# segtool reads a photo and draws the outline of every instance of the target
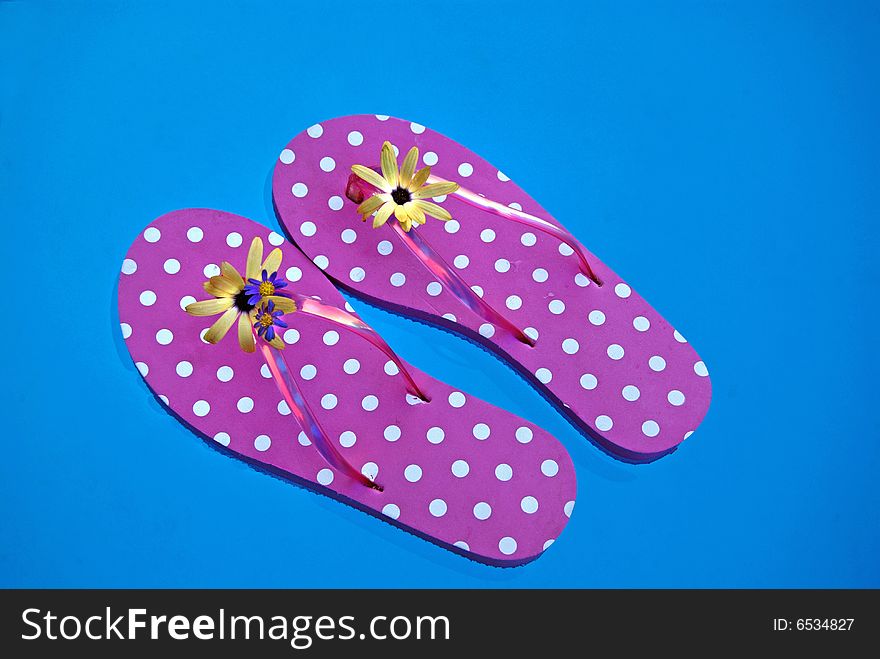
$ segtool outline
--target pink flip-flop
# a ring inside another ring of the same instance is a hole
[[[360,115],[337,118],[314,125],[294,138],[281,153],[274,169],[273,198],[277,214],[294,243],[339,286],[380,307],[456,332],[493,351],[518,371],[592,439],[616,457],[633,462],[652,461],[672,451],[697,428],[709,407],[711,387],[706,366],[688,342],[623,280],[584,247],[527,194],[499,170],[463,146],[418,124],[381,115]],[[384,163],[381,155],[385,141],[390,143]]]
[[[215,210],[191,209],[171,212],[155,220],[133,243],[121,267],[118,302],[122,334],[134,362],[150,388],[178,418],[216,446],[249,463],[354,506],[439,545],[480,562],[503,566],[523,564],[538,557],[560,534],[573,510],[576,491],[575,473],[567,452],[553,437],[524,420],[436,380],[399,360],[387,345],[349,309],[329,280],[282,236],[243,217]]]

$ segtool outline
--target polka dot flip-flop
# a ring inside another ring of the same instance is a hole
[[[273,190],[275,209],[294,242],[341,287],[378,306],[461,334],[498,354],[561,410],[579,428],[617,458],[636,462],[652,461],[672,451],[697,428],[709,407],[711,386],[705,364],[686,340],[624,281],[584,247],[528,195],[497,168],[459,144],[418,124],[384,116],[362,115],[334,119],[314,125],[293,139],[281,152],[274,171]]]
[[[553,437],[516,416],[452,388],[402,362],[350,309],[326,277],[282,236],[244,218],[220,211],[191,209],[172,212],[155,220],[134,242],[122,264],[118,300],[122,336],[146,384],[179,419],[217,447],[249,463],[351,505],[473,560],[503,566],[523,564],[539,556],[560,534],[572,512],[576,491],[575,473],[567,452]]]

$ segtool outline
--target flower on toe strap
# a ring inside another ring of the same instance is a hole
[[[276,332],[275,327],[287,328],[288,326],[281,318],[285,312],[276,309],[274,301],[270,300],[260,306],[255,317],[254,325],[257,330],[258,335],[262,337],[271,344],[276,338]]]
[[[265,268],[262,271],[262,279],[250,278],[248,280],[249,284],[243,289],[248,296],[249,303],[257,305],[261,298],[274,296],[277,290],[285,287],[289,284],[283,278],[279,277],[277,272],[272,272],[270,276]]]
[[[358,164],[352,165],[352,172],[358,177],[379,190],[360,204],[357,210],[365,222],[370,215],[375,215],[372,227],[377,228],[385,224],[393,214],[405,231],[426,222],[426,216],[431,216],[443,222],[453,218],[447,210],[427,199],[434,197],[454,193],[459,187],[457,183],[447,181],[436,183],[426,184],[432,169],[428,166],[415,170],[420,151],[414,146],[409,150],[399,170],[391,142],[384,141],[381,153],[381,175],[371,168]]]
[[[275,248],[263,261],[263,241],[255,236],[248,251],[245,274],[250,282],[257,282],[257,298],[252,294],[238,270],[228,262],[222,262],[220,275],[212,277],[202,285],[204,290],[215,298],[188,304],[185,311],[192,316],[208,316],[222,314],[206,332],[204,338],[209,343],[216,344],[226,335],[234,324],[238,322],[238,338],[241,348],[246,352],[255,352],[254,328],[259,304],[271,303],[281,314],[296,311],[296,304],[289,299],[275,295],[276,290],[286,286],[287,282],[277,276],[282,257],[281,249]],[[284,349],[284,344],[273,332],[273,338],[268,340],[275,348]],[[263,290],[271,292],[262,296]],[[263,280],[256,280],[262,274]]]

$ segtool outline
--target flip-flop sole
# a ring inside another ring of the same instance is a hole
[[[153,221],[131,246],[123,263],[118,300],[122,333],[131,356],[149,387],[176,416],[195,431],[237,457],[365,511],[439,545],[480,562],[503,566],[519,565],[538,557],[560,534],[571,514],[576,494],[576,476],[568,454],[552,436],[516,416],[452,388],[408,366],[432,402],[413,404],[414,397],[407,397],[404,381],[381,351],[359,337],[320,318],[299,313],[288,314],[284,355],[310,407],[347,461],[385,487],[381,493],[329,468],[302,432],[281,397],[259,353],[244,353],[238,346],[234,328],[215,346],[200,338],[217,317],[193,317],[182,310],[193,300],[209,298],[201,285],[223,260],[243,271],[248,247],[255,236],[284,251],[280,274],[290,280],[290,289],[340,307],[346,303],[326,277],[281,235],[242,217],[214,210],[192,209],[171,212]]]
[[[432,172],[493,200],[561,225],[502,172],[461,145],[418,124],[384,116],[355,115],[322,122],[296,136],[281,153],[272,177],[275,210],[293,242],[341,287],[378,306],[457,332],[493,351],[512,366],[598,445],[620,459],[636,462],[652,461],[674,450],[702,422],[712,396],[707,367],[684,337],[615,273],[587,250],[590,263],[604,285],[598,286],[580,273],[572,250],[550,236],[470,206],[451,195],[439,201],[456,218],[448,223],[432,220],[416,229],[485,301],[538,340],[531,348],[464,307],[406,248],[388,226],[375,229],[363,222],[345,192],[352,164],[378,165],[382,141],[389,140],[402,155],[413,145],[420,147],[421,164],[432,165]]]

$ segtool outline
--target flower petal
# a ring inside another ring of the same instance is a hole
[[[280,350],[285,348],[285,345],[281,339],[276,335],[274,339],[269,342],[271,346],[275,348]]]
[[[255,237],[252,242],[248,252],[246,271],[246,278],[250,279],[253,278],[255,279],[260,278],[261,269],[261,265],[263,257],[263,243],[260,237]]]
[[[417,147],[413,146],[408,152],[404,159],[400,173],[400,185],[405,188],[408,188],[412,179],[415,168],[418,161],[419,152]]]
[[[393,201],[388,201],[380,208],[373,221],[373,228],[378,228],[386,223],[397,205]]]
[[[356,164],[351,167],[353,173],[363,180],[385,192],[390,192],[392,189],[391,185],[381,175],[369,168],[358,164]]]
[[[448,221],[452,219],[451,214],[444,208],[434,203],[423,200],[416,200],[410,203],[412,203],[422,212],[443,221]]]
[[[399,180],[398,168],[396,158],[391,143],[386,140],[383,144],[381,155],[381,166],[384,177],[392,189],[386,190],[389,192],[398,186]]]
[[[416,190],[424,185],[430,175],[431,169],[428,165],[417,171],[410,182],[409,189],[412,190]]]
[[[288,298],[280,296],[271,296],[266,299],[270,302],[274,304],[275,308],[281,311],[285,314],[297,311],[297,306],[295,302]]]
[[[456,183],[448,181],[433,183],[425,186],[412,193],[412,199],[422,199],[449,194],[453,193],[459,189],[459,185]]]
[[[359,205],[356,211],[363,216],[367,216],[370,215],[380,208],[385,202],[377,195],[373,195],[368,198]]]
[[[238,323],[238,338],[241,348],[246,352],[255,352],[255,343],[252,329],[253,321],[251,314],[241,314]]]
[[[230,281],[240,288],[244,286],[244,280],[239,273],[230,263],[223,261],[221,264],[221,275]]]
[[[410,201],[405,204],[405,208],[410,217],[415,224],[422,225],[426,223],[426,218],[424,212],[417,206],[416,202]]]
[[[233,306],[233,298],[218,298],[196,302],[187,305],[185,309],[188,314],[195,316],[209,316],[224,312]]]
[[[278,269],[280,266],[282,258],[282,252],[280,248],[275,248],[266,259],[262,266],[262,270],[263,270],[270,274],[277,273]]]
[[[230,294],[223,289],[218,288],[213,285],[211,281],[207,281],[203,283],[203,289],[209,294],[219,298],[230,298],[234,297],[234,294]]]
[[[213,288],[223,291],[227,295],[234,295],[241,291],[242,287],[237,285],[232,281],[221,275],[210,277],[209,282]]]
[[[231,327],[237,317],[241,311],[235,307],[231,307],[213,324],[205,334],[204,340],[212,344],[216,344],[224,337]]]

